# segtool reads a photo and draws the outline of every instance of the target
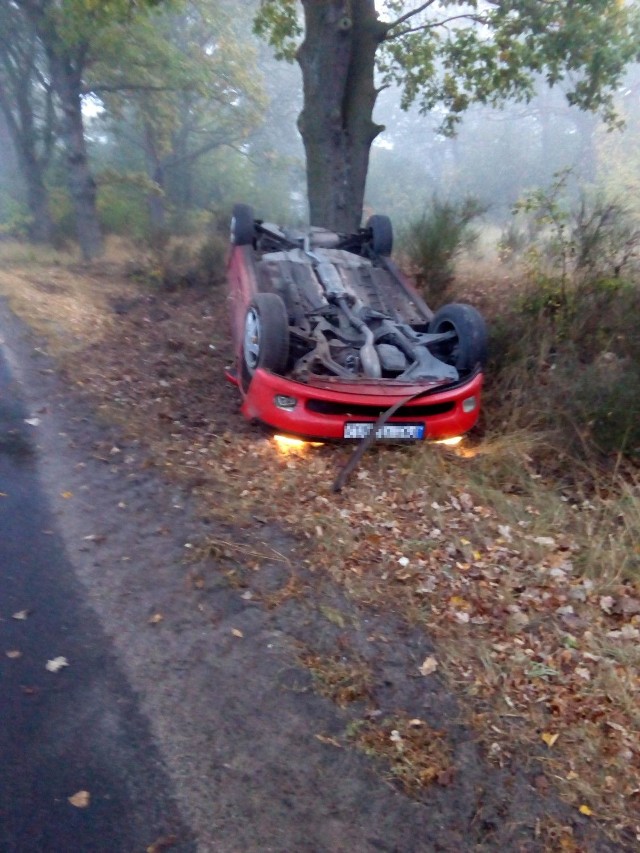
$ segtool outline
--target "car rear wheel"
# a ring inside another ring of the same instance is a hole
[[[370,217],[367,223],[367,228],[370,229],[370,235],[371,247],[376,255],[385,256],[391,255],[393,244],[393,231],[391,221],[388,216],[376,214]]]
[[[279,295],[272,293],[260,293],[255,296],[248,309],[245,318],[242,357],[242,374],[246,387],[258,368],[262,368],[281,374],[286,368],[289,356],[289,329],[287,312],[283,301]]]
[[[230,230],[230,235],[231,243],[238,246],[249,245],[253,243],[255,239],[255,230],[254,213],[253,208],[248,205],[242,204],[236,204],[233,208]]]
[[[448,364],[455,366],[458,371],[463,372],[473,369],[479,362],[483,366],[487,359],[487,333],[485,321],[477,310],[470,305],[459,303],[451,303],[440,308],[435,314],[429,326],[429,332],[438,334],[448,332],[453,333],[450,339],[434,345],[430,349],[436,357]]]

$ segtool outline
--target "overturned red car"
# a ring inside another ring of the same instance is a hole
[[[251,206],[235,204],[231,226],[231,249],[228,269],[229,297],[235,364],[227,376],[241,389],[243,414],[288,435],[317,440],[365,438],[376,425],[376,438],[398,441],[453,438],[467,432],[478,420],[488,338],[483,318],[472,306],[453,302],[433,313],[390,258],[394,236],[389,218],[376,214],[358,233],[345,235],[314,227],[302,232],[255,219]]]

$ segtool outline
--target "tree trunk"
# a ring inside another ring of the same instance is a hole
[[[20,172],[26,188],[27,196],[27,204],[32,220],[29,230],[29,236],[35,242],[47,243],[51,241],[53,233],[53,225],[49,206],[48,193],[45,185],[43,164],[36,151],[36,135],[31,104],[27,94],[28,81],[25,81],[25,86],[16,92],[15,115],[3,90],[0,89],[0,109],[3,113],[7,130],[10,135]]]
[[[49,197],[40,165],[37,158],[21,156],[22,170],[27,192],[27,201],[32,220],[29,230],[29,236],[32,241],[38,243],[48,243],[52,242],[54,229],[49,204]]]
[[[77,236],[83,258],[88,261],[102,254],[104,247],[96,206],[97,188],[89,167],[82,112],[81,85],[81,74],[64,54],[46,45],[47,53],[52,75],[53,85],[61,106],[61,121],[60,134],[65,150],[69,187],[75,214]]]
[[[143,121],[143,143],[148,177],[155,183],[157,190],[150,191],[147,195],[147,206],[151,230],[153,239],[164,234],[166,228],[165,193],[165,178],[164,165],[161,157],[158,152],[154,136],[153,128],[149,122]]]
[[[378,20],[374,0],[302,0],[305,14],[305,39],[298,52],[298,60],[303,74],[304,107],[298,122],[306,151],[308,192],[311,224],[342,232],[351,232],[360,228],[371,144],[383,128],[373,122],[372,116],[377,94],[374,82],[375,53],[386,33],[386,26]]]

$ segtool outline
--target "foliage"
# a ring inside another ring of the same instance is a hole
[[[514,207],[515,219],[510,232],[503,236],[501,249],[507,251],[509,240],[513,250],[516,246],[525,253],[530,277],[541,284],[541,290],[557,287],[565,303],[567,287],[589,285],[601,279],[617,278],[636,268],[640,257],[640,227],[634,219],[626,205],[616,200],[609,200],[601,193],[579,193],[577,199],[572,199],[568,184],[571,171],[565,170],[556,175],[551,187],[531,190]]]
[[[603,129],[598,132],[596,139],[599,169],[599,183],[608,197],[623,198],[636,219],[640,222],[640,113],[638,109],[638,86],[640,82],[640,67],[636,66],[629,74],[627,84],[620,94],[617,106],[625,124],[624,134],[608,133]]]
[[[396,84],[403,88],[403,107],[418,103],[422,114],[438,111],[444,133],[452,133],[462,115],[473,103],[498,105],[510,100],[530,101],[541,76],[549,86],[566,84],[568,102],[586,110],[600,111],[611,125],[616,121],[612,98],[627,65],[638,56],[640,26],[637,6],[601,0],[562,0],[552,3],[541,0],[513,0],[507,3],[480,4],[457,0],[440,4],[389,0],[376,8],[375,0],[303,0],[304,32],[297,16],[298,5],[289,0],[261,0],[255,24],[256,31],[268,38],[280,56],[290,58],[295,54],[303,74],[304,104],[298,123],[307,156],[307,183],[311,223],[342,231],[356,229],[361,221],[371,143],[384,128],[373,120],[373,111],[380,87]]]
[[[264,105],[259,76],[254,71],[255,58],[253,48],[243,36],[237,15],[223,1],[191,0],[178,12],[170,10],[138,20],[135,25],[121,25],[122,38],[105,49],[91,75],[93,89],[102,99],[109,112],[109,129],[120,146],[134,143],[142,154],[150,180],[155,182],[157,192],[150,208],[153,228],[166,228],[164,201],[179,209],[183,220],[188,208],[203,206],[200,185],[200,160],[211,168],[211,154],[223,148],[237,148],[243,145],[251,132],[261,121]]]
[[[28,236],[32,223],[32,219],[25,205],[9,196],[5,193],[0,193],[0,237],[8,236],[20,239],[24,239]]]
[[[261,0],[259,14],[255,17],[254,30],[256,35],[267,38],[269,43],[274,49],[276,58],[292,62],[295,58],[299,39],[303,32],[297,13],[297,0],[279,0],[275,3],[270,0]]]
[[[522,426],[532,417],[546,429],[554,431],[568,453],[588,454],[593,452],[640,455],[640,337],[636,323],[640,312],[640,228],[623,204],[607,200],[602,194],[570,196],[568,183],[570,175],[566,171],[557,175],[550,187],[530,191],[515,208],[520,221],[512,240],[523,253],[527,279],[526,291],[506,307],[507,324],[496,326],[495,369],[497,381],[511,388],[509,417]]]
[[[403,0],[389,0],[381,10],[385,28],[377,61],[384,83],[398,83],[403,87],[405,107],[416,101],[425,115],[438,105],[445,110],[444,128],[451,132],[462,114],[472,103],[497,104],[509,98],[530,100],[537,76],[541,73],[549,86],[565,82],[569,102],[585,109],[602,110],[609,120],[614,121],[613,97],[627,65],[640,55],[638,48],[639,23],[637,5],[588,0],[555,2],[513,0],[484,6],[459,0],[439,5]],[[279,55],[291,60],[302,33],[294,0],[261,0],[255,24],[256,32],[268,39]]]
[[[416,277],[418,283],[428,297],[436,302],[441,302],[453,277],[455,261],[462,251],[471,248],[478,238],[478,233],[471,228],[471,223],[487,210],[476,199],[468,198],[460,202],[443,201],[434,194],[429,208],[425,209],[421,216],[409,223],[403,235],[402,248]]]
[[[130,237],[135,240],[140,240],[147,236],[149,231],[149,224],[145,201],[137,186],[118,181],[119,182],[102,183],[98,203],[98,210],[105,232]]]

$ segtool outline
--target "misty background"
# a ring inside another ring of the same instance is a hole
[[[105,232],[148,242],[162,234],[191,234],[225,220],[233,202],[251,203],[258,216],[272,221],[305,223],[306,211],[304,151],[295,123],[303,101],[298,65],[275,60],[270,48],[252,34],[254,3],[240,5],[200,0],[188,4],[181,14],[160,12],[122,33],[122,42],[102,47],[89,69],[84,105],[91,168],[97,181],[99,213]],[[529,103],[510,103],[503,109],[474,106],[464,115],[454,138],[440,132],[441,115],[401,109],[399,91],[390,87],[380,92],[374,119],[387,128],[374,142],[367,185],[365,217],[374,212],[390,215],[398,232],[428,208],[434,198],[455,203],[472,196],[484,212],[482,221],[493,230],[507,228],[515,203],[534,188],[550,186],[559,172],[568,169],[567,192],[598,192],[626,206],[636,218],[640,215],[640,71],[634,65],[618,95],[617,110],[624,125],[611,131],[597,116],[568,106],[562,90],[541,82]],[[46,65],[35,56],[34,137],[42,162],[54,228],[54,241],[61,246],[74,239],[72,206],[67,192],[62,147],[58,142],[56,106],[47,96]],[[4,115],[0,110],[0,235],[22,237],[29,233],[29,213],[25,186]]]

